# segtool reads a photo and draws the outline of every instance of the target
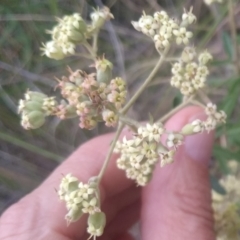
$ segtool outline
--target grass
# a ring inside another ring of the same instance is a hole
[[[47,41],[50,37],[44,32],[53,26],[55,20],[53,16],[60,16],[79,11],[85,18],[97,1],[74,0],[70,1],[61,0],[55,1],[42,0],[30,1],[2,0],[0,8],[0,73],[0,180],[1,184],[0,211],[34,188],[63,160],[75,149],[81,144],[94,136],[109,131],[101,124],[93,131],[80,130],[77,119],[61,122],[54,118],[49,119],[46,125],[40,129],[32,131],[26,131],[21,128],[17,111],[17,103],[27,89],[41,91],[49,95],[54,94],[55,76],[60,77],[66,73],[66,66],[70,65],[73,69],[89,69],[90,62],[80,57],[76,58],[70,58],[60,61],[54,61],[41,56],[39,49],[42,43]],[[214,154],[221,172],[227,172],[226,161],[232,159],[240,160],[239,138],[237,134],[240,130],[239,104],[240,79],[235,72],[233,62],[233,55],[234,51],[227,21],[227,8],[223,5],[215,5],[215,9],[208,9],[197,1],[177,1],[175,6],[169,1],[157,1],[153,6],[153,1],[147,0],[139,2],[124,0],[119,1],[109,0],[102,2],[111,7],[115,17],[112,23],[107,24],[100,34],[100,52],[105,54],[115,64],[114,73],[127,78],[130,93],[135,92],[154,65],[158,56],[151,41],[146,37],[132,29],[129,21],[138,19],[143,9],[149,14],[161,6],[167,9],[174,15],[179,15],[183,7],[194,5],[198,18],[198,22],[194,29],[196,31],[195,44],[199,49],[209,48],[215,57],[211,67],[212,74],[208,80],[211,87],[210,96],[228,113],[229,121],[227,125],[217,131],[225,134],[226,144],[219,138],[216,139],[217,146],[214,150]],[[140,120],[145,119],[141,112],[151,112],[156,120],[163,113],[179,103],[179,92],[169,88],[168,79],[170,75],[169,66],[157,76],[153,83],[143,94],[131,111],[131,115]],[[238,3],[234,11],[239,12],[240,7]],[[220,13],[216,18],[215,14],[216,10]],[[240,36],[237,36],[238,44],[240,41]],[[158,81],[163,77],[164,81]]]

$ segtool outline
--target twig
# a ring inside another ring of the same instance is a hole
[[[101,169],[98,175],[98,183],[100,182],[107,167],[112,155],[114,148],[119,137],[125,124],[121,122],[119,122],[119,125],[114,137],[113,142],[112,140],[111,146],[109,150],[105,160]]]

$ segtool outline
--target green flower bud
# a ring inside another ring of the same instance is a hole
[[[42,103],[40,103],[36,101],[26,101],[24,105],[23,109],[25,112],[29,112],[29,113],[33,111],[42,111]]]
[[[110,82],[112,78],[112,71],[113,67],[112,63],[103,57],[102,59],[98,59],[95,64],[96,70],[97,70],[97,74],[96,78],[98,82],[110,83]]]
[[[106,224],[106,217],[105,213],[101,212],[97,212],[89,216],[88,219],[88,225],[87,232],[93,236],[97,237],[102,235],[103,234],[104,228]]]
[[[192,135],[193,133],[194,126],[190,125],[192,124],[188,124],[186,125],[181,129],[181,133],[184,135]]]
[[[187,124],[181,129],[181,133],[184,135],[190,135],[198,133],[203,131],[204,129],[204,125],[202,121],[198,119],[195,120],[191,123]]]
[[[22,126],[26,129],[36,129],[40,127],[44,124],[45,120],[45,116],[43,112],[39,111],[33,111],[29,113],[24,112],[22,116],[22,123],[21,121]]]
[[[42,103],[45,98],[47,98],[47,95],[43,94],[43,93],[31,91],[27,91],[25,94],[25,98],[26,100],[30,100]]]
[[[65,218],[67,221],[68,226],[71,222],[75,222],[79,220],[83,214],[82,210],[80,209],[82,208],[78,208],[76,209],[72,209],[66,214]]]
[[[41,47],[42,53],[42,55],[46,55],[49,59],[50,58],[57,60],[60,60],[64,58],[67,54],[64,53],[64,50],[62,46],[56,41],[50,41],[45,44],[44,43],[42,49]]]
[[[105,21],[110,20],[112,18],[114,18],[112,14],[110,12],[109,8],[105,7],[101,8],[103,9],[99,9],[94,12],[90,15],[91,21],[92,19],[92,23],[93,29],[99,29],[104,25]]]

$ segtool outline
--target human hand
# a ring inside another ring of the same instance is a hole
[[[98,239],[128,240],[133,238],[127,232],[130,226],[140,218],[142,240],[153,240],[157,239],[166,240],[211,240],[215,239],[211,206],[211,195],[208,172],[208,168],[213,142],[213,134],[202,133],[187,138],[184,145],[179,148],[174,163],[163,168],[157,165],[151,182],[144,188],[136,187],[135,182],[125,178],[125,172],[117,169],[115,161],[116,156],[111,160],[102,180],[101,185],[102,211],[106,213],[107,223],[103,236]],[[108,134],[95,138],[83,145],[54,171],[44,183],[31,193],[9,208],[2,216],[0,220],[0,239],[14,239],[23,240],[36,239],[53,240],[87,239],[86,230],[86,218],[81,218],[77,223],[71,223],[68,227],[64,218],[66,212],[65,205],[60,202],[54,189],[60,184],[61,174],[71,173],[83,182],[87,182],[89,178],[98,174],[114,134]],[[175,114],[166,124],[166,128],[170,130],[178,130],[191,120],[204,117],[203,111],[197,107],[188,107]]]

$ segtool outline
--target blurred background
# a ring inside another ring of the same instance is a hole
[[[86,131],[79,128],[77,119],[61,121],[55,118],[49,118],[46,124],[40,129],[26,131],[20,125],[20,119],[17,113],[18,102],[27,89],[43,92],[48,95],[59,95],[58,91],[54,89],[56,82],[53,77],[60,77],[67,74],[66,66],[70,65],[72,69],[82,69],[91,73],[90,61],[80,57],[73,57],[58,61],[52,60],[40,55],[41,43],[50,40],[50,36],[46,34],[45,29],[51,29],[55,22],[55,17],[80,12],[85,19],[89,19],[89,14],[94,7],[104,4],[110,8],[115,17],[112,21],[106,24],[100,34],[99,41],[99,54],[105,53],[105,56],[114,63],[114,76],[121,76],[127,80],[130,95],[136,90],[155,65],[158,55],[150,38],[134,30],[130,22],[134,20],[138,20],[143,10],[148,14],[164,9],[173,17],[180,17],[184,7],[188,9],[193,5],[198,21],[192,28],[194,35],[193,42],[198,51],[208,48],[214,57],[210,65],[209,86],[206,90],[213,101],[228,114],[229,119],[226,125],[217,130],[216,137],[216,142],[213,153],[211,172],[211,180],[214,188],[220,192],[224,191],[218,183],[218,178],[229,171],[227,163],[230,159],[240,161],[240,108],[239,104],[240,82],[237,54],[239,50],[237,46],[240,42],[240,1],[233,1],[232,14],[236,15],[234,26],[230,20],[229,5],[227,0],[222,4],[215,4],[210,7],[204,4],[202,0],[195,1],[187,0],[108,0],[104,1],[66,0],[1,0],[0,9],[0,168],[0,213],[6,208],[37,186],[50,174],[52,170],[82,143],[95,136],[109,131],[102,123],[94,131]],[[166,64],[136,103],[129,114],[137,120],[145,120],[148,112],[156,119],[178,104],[182,100],[178,90],[171,88],[169,84],[170,72],[170,64]],[[79,48],[79,53],[85,49]]]

